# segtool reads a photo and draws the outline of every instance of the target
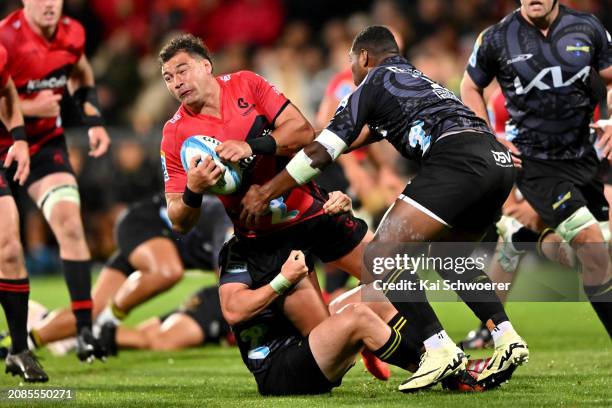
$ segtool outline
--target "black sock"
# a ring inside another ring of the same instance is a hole
[[[428,301],[424,290],[420,288],[418,276],[409,270],[402,270],[385,276],[384,283],[400,283],[403,281],[414,282],[413,290],[390,290],[383,292],[387,298],[404,318],[410,323],[411,331],[414,335],[416,344],[421,344],[426,339],[437,333],[443,329],[434,311]]]
[[[610,337],[612,338],[612,278],[609,281],[601,285],[591,286],[584,285],[585,292],[590,301],[593,308],[606,329]]]
[[[415,330],[411,325],[404,317],[398,313],[391,318],[391,320],[387,323],[391,328],[393,330],[397,330],[401,335],[402,344],[400,346],[402,350],[405,365],[400,367],[406,369],[409,365],[418,366],[422,352],[423,344]]]
[[[17,354],[27,349],[27,322],[29,291],[30,293],[28,277],[23,279],[0,279],[0,302],[4,310],[8,324],[11,337],[11,354]]]
[[[537,243],[539,238],[539,234],[525,227],[522,227],[514,233],[511,237],[512,243],[515,248],[520,251],[525,251],[529,250],[536,249]]]
[[[455,291],[464,302],[482,322],[489,326],[491,321],[493,327],[498,324],[509,319],[499,298],[494,290],[481,290],[477,291],[464,289]],[[438,272],[443,278],[453,282],[493,284],[484,272],[477,268],[469,270],[467,268],[463,273],[459,274],[452,270],[439,269]]]
[[[406,321],[400,316],[395,325],[391,327],[391,335],[385,344],[380,349],[371,352],[376,356],[383,361],[401,368],[406,369],[417,366],[420,358],[420,352],[406,339],[402,336],[402,327],[406,325]],[[388,323],[393,323],[393,320]]]
[[[80,332],[82,328],[87,327],[91,329],[92,323],[92,311],[93,303],[91,297],[91,261],[74,261],[62,259],[65,280],[67,284],[71,299],[71,307],[77,321],[77,331]]]

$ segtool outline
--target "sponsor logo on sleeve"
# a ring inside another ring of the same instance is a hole
[[[169,181],[170,178],[167,169],[165,153],[162,151],[160,151],[161,164],[162,168],[163,175],[164,181],[165,182]]]
[[[526,61],[532,58],[533,56],[533,54],[521,54],[514,56],[510,59],[508,59],[506,63],[507,65],[514,64],[514,63]]]

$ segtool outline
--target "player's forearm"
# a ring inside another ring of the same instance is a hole
[[[182,199],[182,194],[174,194],[172,199],[167,199],[168,216],[172,224],[172,229],[179,233],[185,234],[191,230],[196,224],[200,216],[201,208],[197,208],[191,207],[185,204]]]
[[[324,130],[316,139],[301,150],[293,157],[286,167],[286,169],[282,171],[260,188],[260,194],[263,194],[264,202],[276,198],[293,188],[308,182],[322,171],[326,167],[334,161],[347,147],[341,139],[328,130]]]
[[[608,113],[611,120],[612,118],[612,84],[611,84],[608,89],[607,96],[607,101]]]
[[[75,65],[72,71],[67,84],[70,94],[74,94],[74,92],[80,88],[85,87],[95,87],[95,79],[92,67],[87,60],[85,56],[82,56],[80,60]]]
[[[39,115],[40,110],[37,104],[33,100],[27,99],[20,99],[19,106],[20,109],[24,117],[38,117]]]
[[[299,184],[285,169],[278,174],[276,176],[261,187],[261,192],[266,197],[264,201],[268,202],[282,195],[293,188],[297,187]]]
[[[19,126],[23,126],[24,122],[20,107],[18,94],[12,80],[9,79],[9,81],[4,89],[0,90],[0,118],[7,129],[13,129]]]
[[[279,297],[270,284],[268,284],[255,290],[245,289],[233,292],[226,301],[222,302],[223,314],[228,324],[233,325],[249,320],[256,316],[269,306],[275,300]],[[223,297],[223,293],[220,295]]]

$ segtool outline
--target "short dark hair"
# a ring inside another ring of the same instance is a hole
[[[400,54],[399,47],[393,35],[389,29],[383,26],[369,26],[365,28],[354,38],[351,50],[358,53],[362,48],[376,55],[391,54]]]
[[[159,62],[161,66],[180,52],[186,52],[193,56],[198,56],[206,59],[212,63],[212,60],[210,56],[210,52],[201,39],[191,34],[182,34],[175,37],[166,44],[161,50],[159,54]]]

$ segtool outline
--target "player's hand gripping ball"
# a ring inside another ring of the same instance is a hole
[[[180,152],[181,163],[184,169],[188,172],[189,164],[194,156],[199,155],[203,159],[206,155],[211,156],[217,166],[222,169],[223,174],[217,184],[207,190],[215,194],[224,195],[234,194],[239,189],[242,178],[242,168],[240,164],[227,162],[221,160],[215,151],[216,147],[222,143],[215,138],[199,135],[188,137],[183,143]]]

